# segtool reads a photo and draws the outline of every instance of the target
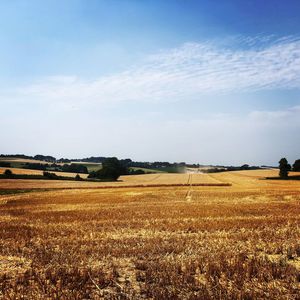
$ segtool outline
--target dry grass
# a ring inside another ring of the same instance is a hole
[[[235,172],[210,175],[206,177],[190,176],[169,176],[169,182],[183,181],[190,183],[200,179],[233,183],[232,187],[198,187],[192,186],[155,188],[151,187],[114,189],[81,189],[42,191],[0,196],[0,266],[0,298],[7,299],[289,299],[299,299],[300,282],[300,181],[263,181],[250,172]],[[152,174],[122,179],[134,185],[138,183],[167,181],[167,177]],[[81,187],[84,182],[73,182]],[[17,181],[10,181],[14,188]]]

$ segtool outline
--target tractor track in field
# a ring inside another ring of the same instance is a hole
[[[191,201],[192,199],[192,185],[193,187],[192,178],[192,174],[189,174],[188,180],[187,182],[187,186],[189,187],[185,196],[186,201]]]
[[[153,178],[150,179],[146,182],[154,182],[159,178],[160,178],[162,174],[158,174]]]
[[[111,185],[92,187],[93,186],[87,187],[53,187],[45,188],[35,187],[25,188],[27,187],[19,188],[0,188],[0,195],[13,194],[21,192],[25,193],[26,192],[35,192],[61,190],[84,190],[111,189],[134,188],[145,188],[176,187],[187,187],[191,188],[191,186],[195,186],[212,187],[217,186],[222,187],[226,187],[233,186],[229,183],[196,183],[192,184],[190,180],[189,183],[171,183],[155,184],[149,183],[151,184],[142,184],[120,185],[116,186]]]

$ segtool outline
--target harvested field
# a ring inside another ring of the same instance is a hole
[[[167,174],[152,174],[128,176],[121,176],[117,182],[81,182],[54,180],[49,180],[13,179],[0,179],[0,189],[34,189],[43,188],[41,189],[50,188],[85,188],[132,187],[132,186],[139,187],[150,187],[157,188],[165,186],[187,186],[191,185],[198,186],[225,186],[231,184],[217,180],[206,174]],[[28,170],[19,169],[25,172],[20,174],[39,174],[40,171]],[[71,173],[57,172],[57,174],[65,174],[64,176],[74,177],[76,174]],[[26,171],[29,171],[33,173],[27,173]],[[4,172],[5,168],[3,168],[2,172]],[[79,174],[87,176],[86,174]]]
[[[135,176],[124,176],[115,186],[127,184],[133,186],[121,189],[97,189],[110,183],[38,181],[30,180],[0,180],[0,189],[24,188],[25,193],[0,195],[0,298],[7,299],[299,299],[300,289],[300,181],[273,181],[260,179],[266,172],[245,171],[213,174],[155,174]],[[172,184],[183,183],[187,186],[146,187],[133,187],[138,184],[159,184],[160,182]],[[233,186],[192,186],[196,183],[230,182]],[[59,187],[71,187],[71,190],[60,190]],[[31,191],[32,187],[41,188],[40,191]],[[57,188],[49,191],[42,188]]]
[[[18,168],[10,168],[0,167],[0,174],[3,174],[7,169],[11,170],[14,174],[27,175],[43,175],[43,171],[39,170],[35,170]],[[62,172],[49,171],[47,172],[54,173],[59,176],[73,177],[74,178],[77,174],[78,173]],[[88,174],[83,174],[79,173],[79,175],[83,178],[87,178]]]
[[[22,163],[26,164],[24,163],[35,163],[44,164],[48,164],[49,162],[44,161],[40,160],[30,159],[21,158],[7,157],[0,157],[0,161],[11,162]]]
[[[32,159],[27,159],[8,157],[0,157],[0,162],[7,162],[11,164],[11,167],[16,168],[22,168],[26,163],[41,164],[51,164],[53,163],[44,161]],[[89,172],[94,171],[101,169],[101,163],[84,162],[78,161],[72,161],[71,163],[84,165],[88,168]],[[58,163],[57,161],[56,165],[58,165],[62,166],[66,163]]]

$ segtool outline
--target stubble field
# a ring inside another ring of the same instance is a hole
[[[262,177],[276,175],[276,170],[247,171],[212,174],[155,174],[125,177],[111,187],[99,188],[109,183],[63,182],[36,180],[0,180],[0,292],[0,298],[9,299],[300,299],[300,181],[261,180]],[[202,183],[230,183],[232,186],[197,186],[192,184]],[[156,183],[173,184],[173,186],[151,186]],[[174,186],[179,183],[186,186]]]

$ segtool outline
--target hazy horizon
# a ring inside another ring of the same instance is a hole
[[[117,1],[34,1],[7,1],[0,3],[0,110],[0,137],[2,154],[51,155],[56,157],[80,158],[92,156],[116,156],[120,158],[130,158],[136,161],[158,161],[181,162],[220,165],[240,165],[246,163],[253,165],[276,165],[281,157],[286,157],[291,164],[300,157],[300,20],[298,16],[300,2],[275,0],[267,3],[258,0],[248,1],[231,0],[222,2],[169,0],[144,2],[135,0]]]

